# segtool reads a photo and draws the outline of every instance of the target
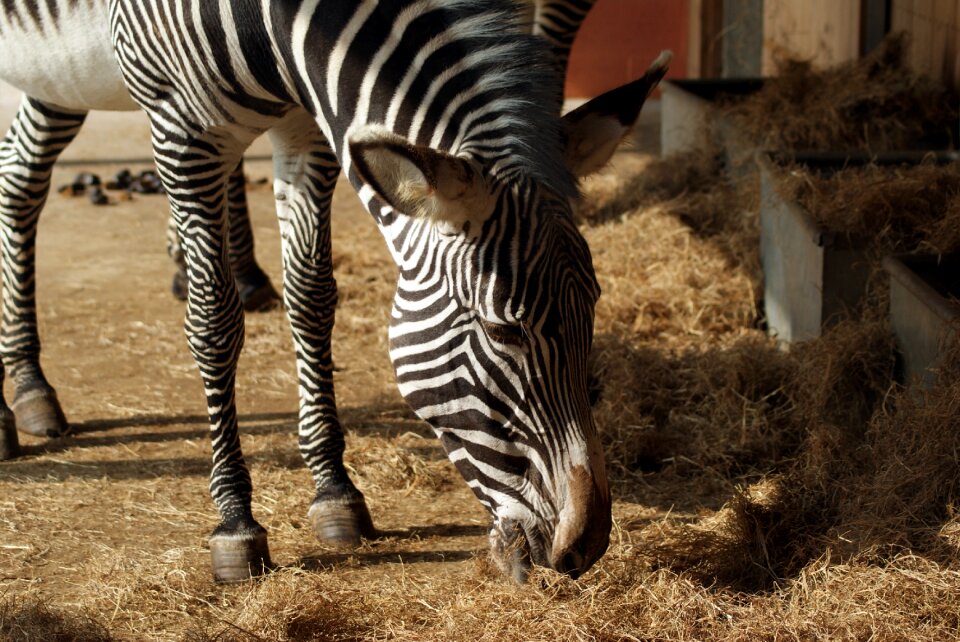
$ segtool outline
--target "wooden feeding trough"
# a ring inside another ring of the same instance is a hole
[[[798,203],[783,199],[777,188],[777,170],[785,164],[800,164],[810,172],[823,174],[847,167],[872,163],[883,165],[915,164],[932,157],[929,153],[891,153],[874,155],[827,152],[792,154],[764,154],[760,161],[761,203],[761,257],[764,279],[764,310],[769,333],[786,342],[809,340],[820,336],[823,328],[849,311],[855,311],[862,306],[869,276],[874,267],[865,251],[866,239],[832,232],[816,223],[810,213]],[[957,160],[957,153],[943,152],[932,156],[936,161],[944,163]]]
[[[717,143],[724,152],[728,160],[731,154],[739,150],[742,145],[731,122],[723,116],[718,107],[721,100],[745,96],[754,93],[763,87],[765,81],[761,78],[668,80],[661,83],[661,153],[665,156],[672,154],[706,149],[713,143]]]
[[[936,376],[933,370],[939,363],[944,341],[960,333],[960,256],[944,257],[917,256],[913,257],[886,257],[882,264],[890,279],[890,320],[902,357],[904,382],[930,386]]]

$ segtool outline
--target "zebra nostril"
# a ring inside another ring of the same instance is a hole
[[[576,551],[571,550],[562,557],[559,565],[556,569],[557,571],[568,575],[576,580],[581,574],[584,560],[583,555]]]

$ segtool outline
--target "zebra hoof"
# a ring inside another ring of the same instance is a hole
[[[214,579],[218,583],[240,583],[262,575],[272,568],[269,552],[267,533],[262,530],[258,532],[238,534],[220,534],[211,536],[209,543],[212,559]]]
[[[49,388],[36,388],[17,395],[12,403],[12,407],[15,417],[16,428],[20,431],[31,435],[43,437],[59,437],[69,433],[69,426],[59,403],[55,392]]]
[[[254,312],[268,311],[279,307],[281,303],[281,298],[267,276],[262,274],[249,280],[238,279],[237,283],[242,304],[245,311]]]
[[[329,501],[317,501],[312,504],[307,516],[315,535],[323,544],[340,548],[354,548],[360,545],[362,538],[373,538],[377,534],[364,501],[360,500],[351,502]]]
[[[0,411],[0,461],[14,458],[20,455],[20,450],[14,415],[12,411],[7,408],[2,408]]]

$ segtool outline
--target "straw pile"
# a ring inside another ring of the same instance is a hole
[[[909,71],[906,54],[909,44],[907,36],[901,33],[890,35],[871,53],[859,60],[846,63],[824,70],[816,70],[809,61],[785,59],[779,63],[778,73],[756,94],[730,105],[728,113],[732,121],[748,140],[761,149],[789,150],[844,149],[873,152],[913,148],[941,148],[950,146],[958,117],[956,98],[939,83]]]
[[[144,326],[104,326],[98,305],[62,295],[48,299],[71,328],[97,327],[108,350],[94,351],[78,335],[44,342],[52,364],[58,348],[108,362],[103,374],[124,367],[116,352],[126,350],[161,367],[129,373],[130,387],[157,392],[133,398],[143,405],[157,403],[158,419],[140,421],[116,401],[119,428],[107,432],[102,421],[104,397],[63,391],[92,430],[23,461],[0,465],[0,521],[5,588],[0,593],[0,637],[11,640],[181,640],[192,642],[347,640],[887,640],[951,640],[960,626],[960,522],[955,511],[960,473],[960,351],[953,352],[937,388],[921,397],[890,384],[895,357],[882,313],[842,324],[823,337],[785,353],[757,327],[758,271],[756,189],[724,180],[712,158],[631,159],[587,184],[582,219],[604,293],[597,308],[595,370],[602,384],[595,417],[607,450],[616,521],[608,554],[578,582],[540,569],[527,587],[503,583],[485,556],[486,516],[423,426],[401,406],[386,360],[382,338],[393,269],[374,228],[351,224],[362,216],[352,201],[335,204],[335,256],[342,295],[335,350],[342,421],[352,429],[346,461],[386,536],[347,554],[316,546],[304,525],[311,481],[299,462],[290,409],[297,406],[283,313],[247,318],[248,355],[240,374],[245,450],[254,478],[257,514],[269,530],[278,572],[251,584],[223,588],[211,584],[205,538],[215,522],[205,488],[208,458],[203,417],[192,417],[181,388],[190,367],[177,318],[164,301],[145,301],[160,322]],[[168,267],[160,249],[159,268],[145,276],[160,282]],[[252,210],[266,209],[270,194],[254,194]],[[257,228],[259,248],[279,241]],[[155,212],[157,238],[162,234],[166,211]],[[119,207],[109,229],[127,212]]]

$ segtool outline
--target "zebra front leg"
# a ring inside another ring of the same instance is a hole
[[[190,350],[199,368],[205,390],[212,448],[211,494],[222,519],[210,537],[214,577],[219,582],[243,581],[261,573],[270,566],[266,531],[253,517],[251,507],[252,482],[241,449],[235,400],[236,369],[244,338],[243,311],[228,260],[226,208],[228,176],[236,161],[224,160],[238,157],[240,145],[226,136],[184,137],[197,142],[190,146],[173,148],[155,143],[155,153],[181,241],[189,286],[187,299],[185,327]],[[155,127],[155,140],[165,140]]]
[[[247,203],[244,169],[242,160],[230,175],[228,186],[229,236],[229,259],[239,292],[243,308],[248,311],[263,311],[275,308],[280,303],[280,298],[269,278],[256,261],[254,241]],[[187,299],[187,284],[186,267],[184,257],[175,223],[171,217],[168,227],[168,254],[177,266],[171,289],[174,296],[182,301]]]
[[[338,417],[334,390],[331,338],[337,301],[337,289],[332,266],[330,230],[330,211],[332,194],[340,171],[339,163],[311,117],[304,112],[289,117],[270,133],[274,144],[275,195],[281,235],[284,274],[284,300],[295,344],[300,395],[299,428],[300,451],[315,480],[316,495],[309,511],[310,522],[316,536],[325,543],[338,546],[357,546],[363,537],[374,537],[375,531],[362,494],[351,481],[343,464],[344,436]]]
[[[45,378],[40,365],[40,342],[37,329],[35,289],[35,250],[37,223],[48,194],[53,166],[62,151],[78,134],[87,112],[63,110],[24,96],[9,132],[0,145],[0,224],[2,228],[3,308],[1,353],[5,369],[10,373],[15,390],[12,406],[18,429],[31,435],[58,436],[68,432],[68,425],[54,391]],[[0,414],[5,418],[6,404],[2,403]]]

